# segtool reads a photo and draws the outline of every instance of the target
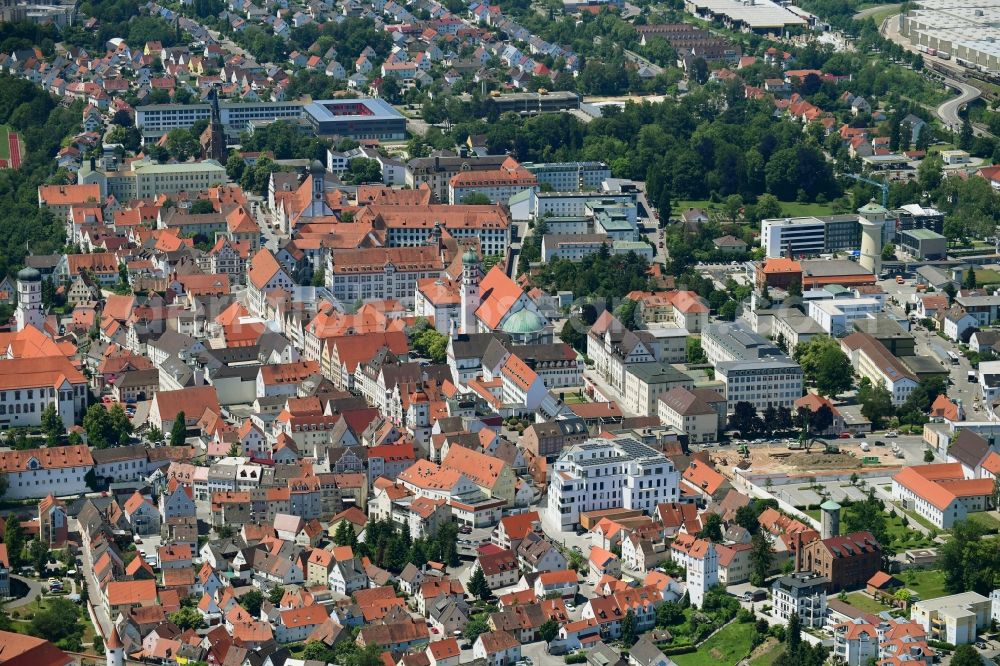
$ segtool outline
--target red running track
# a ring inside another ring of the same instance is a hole
[[[10,164],[13,169],[19,169],[21,165],[20,147],[17,133],[8,133],[8,137],[10,154]]]

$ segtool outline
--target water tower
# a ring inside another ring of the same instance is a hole
[[[821,538],[825,539],[837,536],[839,536],[839,527],[841,507],[837,502],[828,499],[820,505],[821,513]]]

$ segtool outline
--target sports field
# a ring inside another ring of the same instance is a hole
[[[7,125],[0,125],[0,168],[9,168],[20,169],[21,163],[22,141],[16,133]]]

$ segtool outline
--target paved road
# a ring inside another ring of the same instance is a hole
[[[944,81],[949,87],[959,91],[959,96],[942,103],[934,112],[947,127],[957,131],[961,127],[962,121],[959,114],[964,106],[980,97],[981,91],[970,84],[946,77]]]
[[[943,82],[950,88],[959,92],[959,96],[951,99],[938,106],[934,111],[937,116],[947,128],[957,131],[960,127],[962,121],[958,114],[964,106],[980,97],[982,91],[971,84],[949,77],[944,77]],[[901,46],[908,51],[917,52],[916,47],[910,43],[908,39],[900,34],[899,27],[898,14],[885,18],[880,28],[883,36]],[[936,62],[950,68],[955,68],[954,64],[923,53],[924,62]],[[981,128],[974,128],[975,134],[990,134]]]
[[[28,594],[21,598],[6,603],[4,607],[7,610],[15,609],[27,605],[42,594],[43,590],[43,586],[39,581],[17,575],[11,575],[11,578],[19,581],[29,588]]]

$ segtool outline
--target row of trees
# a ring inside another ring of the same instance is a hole
[[[399,573],[409,562],[419,567],[431,560],[445,563],[449,566],[457,566],[460,562],[457,552],[458,531],[456,524],[450,523],[443,524],[434,535],[426,538],[412,539],[407,531],[397,529],[391,522],[376,520],[367,524],[365,542],[358,542],[353,529],[348,525],[344,530],[339,529],[335,532],[334,541],[337,545],[350,545],[358,556],[370,558],[373,563],[394,573]]]

